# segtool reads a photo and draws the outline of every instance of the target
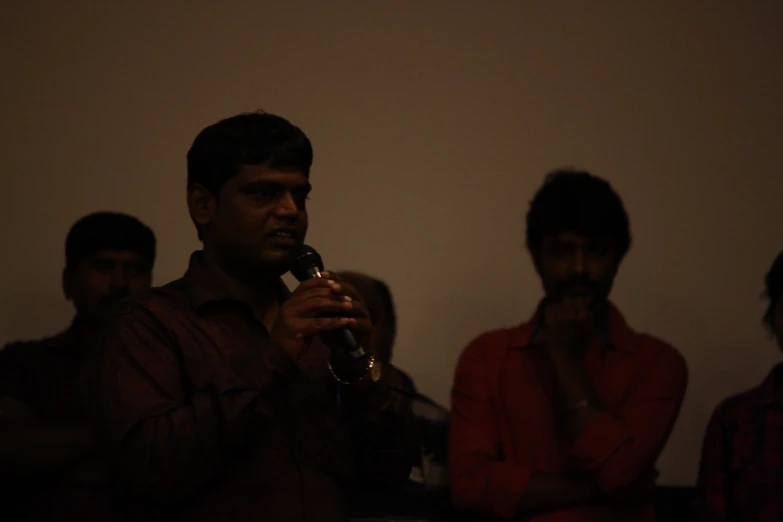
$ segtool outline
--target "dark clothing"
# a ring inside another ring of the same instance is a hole
[[[85,345],[76,320],[69,329],[54,337],[36,341],[11,343],[0,351],[0,429],[30,420],[35,422],[75,424],[88,421],[81,394],[80,375],[84,362]],[[2,483],[13,485],[3,493],[9,498],[3,505],[6,514],[11,510],[10,520],[59,521],[88,521],[105,522],[110,520],[111,514],[106,486],[104,462],[95,454],[84,457],[67,468],[54,473],[38,474],[28,477],[2,477]],[[19,418],[16,410],[4,409],[11,402],[21,403],[29,409],[30,419]]]
[[[762,384],[754,389],[727,399],[715,409],[708,426],[704,442],[698,482],[698,504],[699,520],[709,521],[776,522],[783,520],[783,406],[776,397],[776,389],[783,377],[783,364],[774,369]]]
[[[381,380],[363,391],[336,385],[327,367],[329,348],[315,340],[296,362],[270,338],[268,332],[246,303],[237,300],[217,282],[196,252],[184,277],[141,297],[126,301],[109,322],[104,337],[86,375],[100,436],[109,445],[117,490],[127,494],[123,500],[130,519],[146,520],[237,521],[283,520],[288,521],[328,522],[345,520],[345,505],[353,485],[405,485],[416,449],[410,400],[396,390],[402,387],[398,372],[386,365]]]
[[[11,343],[0,351],[0,396],[12,398],[28,406],[39,417],[48,421],[62,421],[71,422],[85,418],[79,384],[80,375],[84,360],[74,347],[76,334],[73,327],[53,337],[37,341]],[[0,409],[0,418],[4,415]]]

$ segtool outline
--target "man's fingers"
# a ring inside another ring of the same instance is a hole
[[[325,315],[340,315],[351,316],[355,314],[353,302],[344,300],[330,296],[315,296],[305,300],[300,300],[290,303],[288,310],[293,317],[308,318]]]
[[[298,336],[314,335],[320,333],[334,330],[342,328],[349,328],[353,329],[357,324],[356,318],[342,317],[335,317],[333,318],[315,318],[307,320],[303,319],[298,321],[293,325]]]
[[[315,298],[328,298],[339,302],[346,301],[340,291],[339,287],[337,287],[326,285],[321,285],[311,288],[305,289],[300,292],[291,298],[292,301],[299,302],[303,302]]]

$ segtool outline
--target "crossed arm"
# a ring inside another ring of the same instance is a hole
[[[460,508],[501,516],[508,519],[591,504],[611,494],[632,486],[649,472],[669,435],[679,410],[687,380],[686,364],[676,352],[663,350],[661,355],[647,364],[644,373],[637,378],[627,398],[616,413],[604,411],[578,369],[565,365],[555,371],[559,395],[565,403],[575,405],[588,401],[585,405],[567,412],[567,424],[573,441],[570,448],[571,461],[579,471],[576,475],[553,474],[498,458],[501,441],[495,394],[497,374],[492,376],[486,363],[491,340],[485,335],[476,340],[464,351],[457,368],[452,395],[452,413],[449,463],[454,504]]]

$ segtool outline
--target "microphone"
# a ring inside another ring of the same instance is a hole
[[[320,256],[315,249],[307,245],[302,245],[291,250],[290,255],[290,271],[299,282],[303,282],[309,279],[322,277],[321,273],[324,269],[324,265]],[[355,338],[351,331],[347,329],[340,329],[341,334],[350,349],[349,354],[353,359],[360,359],[366,356],[366,353]]]

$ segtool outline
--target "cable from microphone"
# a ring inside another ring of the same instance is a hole
[[[324,266],[320,256],[315,249],[307,245],[302,245],[290,251],[290,271],[299,282],[303,282],[309,279],[323,277],[322,273]],[[346,329],[341,329],[342,335],[350,350],[349,355],[355,360],[361,359],[367,355],[350,330]]]

